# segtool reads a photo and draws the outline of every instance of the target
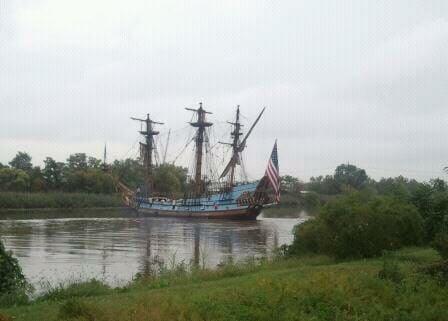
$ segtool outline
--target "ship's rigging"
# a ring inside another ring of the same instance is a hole
[[[216,139],[212,130],[213,123],[207,120],[207,115],[213,114],[204,109],[202,103],[199,103],[199,108],[184,108],[193,112],[189,127],[194,129],[194,134],[187,138],[185,145],[171,163],[174,164],[190,145],[194,142],[194,159],[189,170],[192,174],[189,179],[189,188],[188,197],[199,197],[212,191],[223,190],[230,191],[236,184],[237,179],[236,170],[237,166],[241,167],[240,173],[245,181],[247,181],[247,176],[244,169],[242,153],[246,146],[247,140],[263,114],[265,109],[262,110],[244,137],[242,130],[240,107],[237,106],[236,113],[234,121],[226,123],[232,125],[231,136],[231,142],[225,142],[214,140],[216,143],[211,146],[210,139]],[[154,186],[153,171],[157,161],[158,155],[156,146],[161,143],[160,139],[155,139],[160,133],[154,129],[155,125],[162,125],[163,123],[154,121],[150,118],[148,113],[146,119],[131,117],[131,119],[141,122],[144,127],[139,132],[144,138],[144,142],[140,142],[140,156],[145,172],[145,185],[142,192],[146,195],[155,195],[158,186]],[[217,172],[217,166],[213,164],[216,160],[217,145],[226,146],[230,146],[230,150],[231,154],[227,163],[223,160],[219,162],[226,165],[224,169],[221,173]],[[177,130],[172,132],[170,131],[165,146],[161,146],[162,154],[162,163],[166,163],[166,155],[170,135],[176,135]]]
[[[130,119],[144,123],[146,126],[145,130],[141,130],[140,133],[145,139],[145,142],[140,142],[140,156],[143,161],[143,165],[145,170],[145,194],[148,195],[154,191],[153,176],[153,154],[156,148],[156,145],[153,138],[159,134],[159,132],[154,130],[154,125],[163,125],[163,123],[154,121],[150,118],[148,113],[146,119],[142,119],[133,117]]]

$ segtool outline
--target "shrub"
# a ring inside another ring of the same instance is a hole
[[[95,308],[91,305],[84,302],[78,299],[70,299],[61,306],[59,312],[59,320],[75,319],[88,320],[97,320],[98,318],[99,310]]]
[[[440,256],[444,259],[448,259],[448,233],[445,233],[441,232],[436,235],[432,243],[432,246],[439,252]]]
[[[75,281],[72,283],[65,284],[61,284],[55,287],[49,287],[39,298],[39,300],[46,301],[58,301],[78,297],[89,297],[103,295],[110,293],[111,288],[107,285],[100,281],[95,279],[91,279],[91,280],[83,282],[79,281]]]
[[[27,282],[22,272],[22,270],[16,258],[13,257],[11,253],[6,250],[0,239],[0,306],[7,306],[15,304],[22,304],[28,302],[27,292],[32,289]]]
[[[403,280],[404,276],[399,267],[396,261],[390,254],[386,253],[383,257],[383,265],[382,269],[378,272],[378,277],[381,279],[388,280],[396,283],[400,283]]]
[[[11,252],[7,252],[3,244],[0,239],[0,293],[4,294],[7,293],[13,292],[19,289],[26,289],[27,283],[17,259],[12,256]]]
[[[353,193],[335,199],[327,203],[320,212],[318,217],[296,227],[294,241],[290,248],[290,254],[297,254],[308,252],[324,254],[339,258],[363,258],[381,255],[384,250],[393,250],[405,246],[421,244],[423,236],[423,222],[418,212],[414,206],[397,200],[360,193]]]
[[[419,271],[432,277],[437,280],[440,284],[444,285],[448,285],[448,260],[444,260],[444,261],[437,262],[423,267]]]

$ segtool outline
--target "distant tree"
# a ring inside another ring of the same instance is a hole
[[[421,184],[415,180],[406,178],[402,176],[399,176],[394,178],[383,178],[379,181],[373,183],[374,187],[380,195],[386,195],[403,200],[409,201],[413,193],[418,189]]]
[[[169,164],[163,164],[154,169],[154,183],[156,191],[163,194],[167,194],[180,193],[184,192],[185,185],[186,179],[186,169]]]
[[[71,155],[70,155],[67,161],[68,168],[71,170],[83,170],[87,169],[88,165],[87,161],[87,157],[85,153],[76,153]]]
[[[88,157],[87,165],[89,168],[93,168],[98,169],[102,168],[102,162],[101,160],[94,157]]]
[[[418,209],[424,221],[426,236],[426,241],[431,242],[437,234],[441,232],[448,231],[448,191],[446,182],[440,179],[430,180],[430,183],[421,184],[417,190],[411,194],[411,201]]]
[[[29,172],[32,168],[33,167],[31,162],[32,158],[31,157],[28,153],[24,152],[18,152],[14,158],[9,162],[9,165],[14,168],[22,170],[26,172]]]
[[[47,187],[43,174],[39,166],[37,166],[32,168],[29,174],[30,178],[30,188],[31,192],[41,192],[46,191]]]
[[[45,181],[47,186],[51,189],[58,189],[62,187],[63,182],[64,170],[65,164],[61,162],[56,162],[52,157],[47,157],[44,161],[44,167],[42,171],[42,176]]]
[[[100,193],[106,194],[115,192],[115,183],[112,177],[108,174],[99,169],[89,168],[85,170],[71,171],[67,174],[67,181],[64,187],[66,191],[73,192]]]
[[[310,178],[310,182],[306,185],[306,189],[310,191],[313,191],[319,194],[332,195],[340,193],[340,189],[339,186],[332,175],[327,175],[324,177],[325,176],[312,177]]]
[[[3,165],[0,161],[0,169],[7,167],[8,166]]]
[[[303,184],[298,178],[288,175],[283,175],[285,176],[281,176],[280,180],[281,182],[280,187],[282,192],[293,193],[299,193],[303,188]]]
[[[364,169],[359,168],[354,165],[348,164],[341,164],[335,169],[334,179],[339,186],[349,186],[354,188],[358,190],[365,186],[368,182],[368,177]]]
[[[24,192],[29,190],[30,186],[30,178],[28,174],[24,171],[20,169],[10,168],[2,168],[0,171],[0,191],[17,191]]]
[[[128,158],[124,160],[115,160],[111,166],[112,174],[125,184],[132,188],[136,188],[144,183],[144,172],[143,167],[138,160]]]

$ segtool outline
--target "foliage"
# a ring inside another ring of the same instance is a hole
[[[310,220],[300,225],[295,228],[295,238],[293,243],[290,247],[290,254],[297,254],[309,252],[329,255],[338,258],[358,258],[378,256],[385,250],[391,250],[411,245],[417,245],[422,242],[423,234],[423,222],[415,207],[409,204],[383,197],[374,197],[359,193],[354,193],[334,199],[325,205],[316,219]]]
[[[67,301],[61,305],[58,316],[58,320],[74,320],[72,319],[80,320],[93,321],[98,320],[98,316],[101,312],[97,309],[95,309],[93,305],[85,302],[75,298]]]
[[[368,177],[364,169],[360,169],[354,165],[348,164],[342,164],[335,168],[334,179],[337,185],[341,187],[346,186],[351,187],[358,190],[365,186],[368,182]]]
[[[439,179],[435,179],[425,184],[421,184],[411,196],[411,201],[418,209],[424,221],[425,227],[425,238],[427,242],[429,242],[434,239],[435,235],[441,232],[448,231],[448,189],[445,182]]]
[[[30,155],[25,152],[18,152],[14,158],[9,162],[9,165],[14,168],[26,172],[30,171],[32,167],[31,159],[32,159]]]
[[[100,281],[95,279],[91,279],[91,280],[83,282],[79,281],[73,281],[67,284],[62,283],[55,286],[49,286],[45,289],[44,293],[39,296],[38,301],[59,301],[77,297],[89,297],[102,295],[110,293],[111,288],[107,285]]]
[[[53,158],[47,157],[44,161],[44,168],[42,174],[48,188],[52,190],[59,189],[62,187],[64,180],[64,163],[60,162],[56,162]]]
[[[396,283],[399,283],[403,280],[404,276],[402,272],[401,271],[396,259],[393,257],[392,253],[387,252],[382,256],[383,264],[382,268],[378,273],[378,277],[385,280],[389,280]]]
[[[10,298],[15,298],[19,296],[26,296],[26,292],[29,290],[29,286],[22,272],[22,270],[17,259],[13,257],[11,252],[7,252],[1,240],[0,241],[0,304],[2,304]]]
[[[439,232],[439,233],[435,235],[433,242],[432,240],[432,245],[438,252],[442,258],[448,260],[448,233],[444,232]]]
[[[144,183],[144,171],[143,167],[138,160],[128,158],[124,160],[115,160],[111,166],[111,170],[114,176],[116,177],[125,184],[130,187],[134,189],[140,186]]]
[[[19,320],[100,320],[104,321],[151,320],[298,320],[305,321],[354,320],[378,321],[393,320],[425,321],[434,320],[445,320],[448,307],[448,288],[442,286],[431,278],[423,277],[414,273],[413,268],[422,256],[426,257],[429,250],[415,249],[404,256],[398,254],[395,261],[403,275],[399,284],[388,279],[377,278],[378,273],[381,268],[381,260],[366,260],[335,264],[327,259],[309,257],[271,262],[266,261],[259,265],[238,266],[233,264],[214,271],[206,270],[195,270],[180,277],[175,274],[165,282],[154,279],[139,280],[124,291],[109,290],[109,295],[92,298],[73,297],[63,301],[41,301],[28,306],[12,308],[4,311],[7,315],[15,316]],[[426,264],[436,259],[431,253],[430,257],[417,265]]]
[[[325,176],[312,177],[311,176],[310,181],[307,185],[306,189],[317,193],[320,194],[328,195],[332,195],[340,193],[340,189],[333,177],[332,175],[327,175]]]
[[[351,192],[355,190],[359,190],[367,186],[370,180],[365,171],[365,170],[349,164],[340,164],[335,170],[334,175],[319,176],[310,178],[310,181],[307,185],[307,189],[321,194],[332,195],[339,194],[345,192]]]
[[[122,206],[122,202],[119,196],[115,194],[110,195],[102,194],[70,193],[57,192],[49,193],[21,193],[7,192],[5,193],[0,193],[0,208],[7,209],[27,209],[50,208],[78,208],[101,207],[117,207]]]
[[[20,169],[10,168],[2,168],[0,171],[0,191],[27,191],[30,186],[30,178],[28,174],[24,171]]]
[[[303,183],[297,178],[289,175],[285,175],[280,177],[280,189],[282,193],[289,193],[296,194],[300,193],[301,190],[303,190]]]
[[[69,169],[74,170],[86,170],[88,166],[87,161],[87,155],[84,153],[77,153],[70,155],[68,159],[67,160],[67,165]]]
[[[84,170],[68,171],[66,174],[66,182],[63,188],[65,191],[72,192],[78,192],[97,193],[109,194],[115,192],[115,183],[113,177],[103,172],[102,170],[88,168]]]
[[[155,189],[162,194],[171,195],[174,193],[179,193],[185,191],[187,173],[187,169],[170,164],[162,164],[154,169],[154,181]]]
[[[429,264],[426,265],[420,268],[419,267],[419,272],[426,274],[437,280],[440,284],[445,286],[448,285],[448,260],[443,260],[441,261]]]

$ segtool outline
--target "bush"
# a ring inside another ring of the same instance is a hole
[[[12,292],[18,289],[26,289],[27,283],[17,259],[12,256],[11,252],[7,252],[3,244],[0,239],[0,293],[4,294]]]
[[[59,320],[79,319],[84,320],[91,320],[93,321],[98,319],[99,311],[93,305],[85,303],[85,302],[78,299],[70,299],[61,306],[59,312]]]
[[[381,279],[388,280],[396,283],[400,283],[403,280],[404,276],[399,267],[396,261],[391,255],[391,254],[386,253],[383,257],[383,265],[382,269],[378,272],[378,277]]]
[[[0,239],[0,306],[4,306],[21,303],[28,301],[27,293],[30,288],[22,272],[22,270],[16,258],[13,257],[11,253],[6,250]]]
[[[441,232],[436,235],[432,243],[432,246],[439,252],[440,256],[444,259],[448,259],[448,233],[445,233]]]
[[[337,258],[363,258],[381,255],[384,250],[394,250],[406,246],[421,244],[423,237],[423,222],[416,208],[409,204],[387,198],[357,193],[347,195],[336,198],[325,205],[320,212],[318,217],[296,227],[294,241],[289,250],[290,254],[299,254],[309,252],[328,255]]]
[[[430,276],[435,279],[442,285],[447,285],[448,283],[448,260],[444,260],[444,261],[437,262],[423,267],[419,271]]]

